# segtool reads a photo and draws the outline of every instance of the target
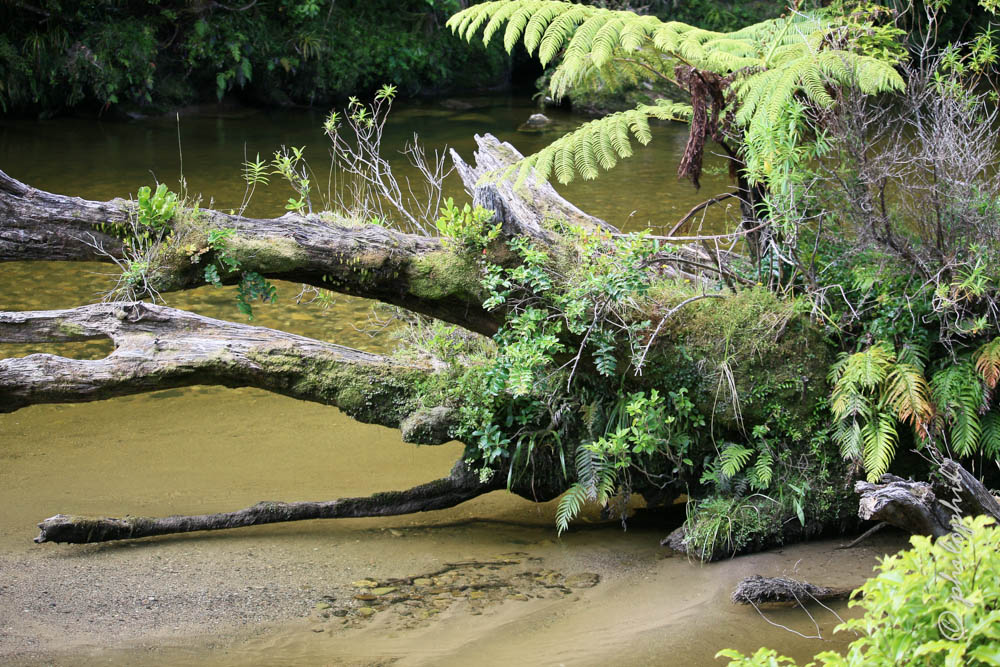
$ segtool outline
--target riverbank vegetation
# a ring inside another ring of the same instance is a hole
[[[997,293],[996,151],[988,137],[996,101],[984,90],[997,57],[989,34],[966,45],[938,45],[929,31],[910,53],[892,11],[868,5],[789,14],[726,33],[595,6],[521,0],[473,5],[447,22],[463,40],[501,38],[508,52],[520,43],[552,68],[549,93],[557,97],[594,77],[613,83],[622,70],[671,79],[683,97],[646,104],[587,123],[529,158],[494,144],[494,168],[462,176],[481,204],[489,191],[497,211],[448,203],[441,211],[441,167],[428,165],[419,149],[408,152],[428,180],[428,206],[404,194],[381,155],[381,129],[398,88],[384,85],[370,105],[355,99],[326,122],[336,164],[353,179],[346,192],[322,194],[297,148],[244,164],[249,196],[272,179],[290,184],[289,215],[271,222],[191,207],[161,185],[139,190],[139,202],[91,208],[102,220],[91,227],[79,210],[66,219],[87,231],[70,255],[115,260],[124,272],[110,298],[128,301],[201,285],[239,284],[239,310],[250,316],[254,300],[274,298],[273,278],[299,279],[318,288],[373,297],[420,314],[400,317],[412,328],[397,359],[383,361],[396,396],[387,415],[360,404],[370,391],[333,386],[346,376],[300,366],[288,393],[336,404],[368,421],[400,426],[411,441],[457,438],[468,445],[462,464],[486,490],[500,486],[541,501],[562,494],[557,528],[565,531],[587,501],[625,518],[633,494],[655,506],[686,494],[690,518],[669,543],[707,560],[856,524],[850,485],[860,472],[875,480],[893,464],[897,452],[931,447],[979,462],[997,458],[1000,429],[994,389],[1000,376]],[[686,121],[691,129],[677,172],[698,187],[704,153],[715,145],[727,158],[735,188],[707,199],[705,207],[733,204],[727,229],[684,237],[685,218],[666,236],[623,232],[566,206],[545,208],[558,194],[523,193],[546,179],[594,178],[651,140],[650,121]],[[13,374],[7,399],[15,406],[38,400]],[[317,237],[284,236],[295,219]],[[901,470],[922,470],[919,460],[904,455]],[[412,370],[429,367],[435,371],[414,384]],[[34,202],[14,201],[28,219]],[[10,260],[29,250],[12,241]],[[938,21],[939,9],[926,9],[925,23]],[[265,366],[286,376],[293,367]]]

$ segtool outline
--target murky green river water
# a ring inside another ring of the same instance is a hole
[[[402,631],[385,624],[317,635],[293,623],[223,642],[217,636],[184,639],[166,632],[87,636],[60,632],[60,618],[41,609],[30,625],[3,595],[3,562],[0,558],[0,663],[4,638],[35,633],[41,655],[58,655],[57,663],[251,664],[709,664],[716,649],[733,644],[746,650],[767,643],[804,657],[831,644],[798,638],[728,604],[730,585],[752,571],[789,572],[806,558],[830,585],[856,585],[871,565],[871,555],[843,557],[818,544],[708,567],[659,558],[656,542],[668,527],[587,530],[555,541],[551,505],[538,507],[498,492],[448,511],[418,517],[261,527],[214,539],[163,538],[147,541],[162,557],[189,547],[216,561],[235,557],[233,551],[264,543],[305,564],[328,541],[339,544],[338,563],[360,563],[401,576],[447,556],[492,554],[515,547],[604,573],[607,581],[587,594],[552,607],[507,603],[492,615],[454,615],[419,631]],[[33,559],[78,565],[82,553],[74,547],[32,546],[35,522],[55,513],[163,515],[231,510],[265,499],[326,499],[410,486],[445,474],[462,449],[457,445],[423,449],[400,443],[398,432],[354,423],[333,409],[248,390],[197,387],[88,404],[37,406],[0,417],[0,554],[31,565]],[[65,119],[43,122],[0,122],[0,169],[38,188],[95,199],[125,196],[155,179],[174,185],[182,168],[174,117],[125,123]],[[238,206],[244,190],[239,167],[245,155],[268,155],[283,144],[303,146],[317,173],[329,162],[319,112],[218,112],[181,116],[183,172],[191,191],[204,193],[205,205],[226,209]],[[694,204],[727,187],[721,175],[706,175],[701,193],[675,178],[676,161],[687,135],[682,126],[657,127],[653,146],[598,180],[561,189],[578,206],[621,227],[670,226]],[[399,106],[388,127],[384,146],[397,151],[415,131],[432,151],[449,144],[471,161],[474,133],[489,131],[528,154],[559,135],[523,134],[516,129],[533,110],[525,100],[493,99],[461,112],[433,104]],[[66,308],[94,301],[107,284],[110,266],[95,264],[0,264],[0,310]],[[294,304],[295,285],[279,284],[279,304],[260,308],[255,323],[364,349],[384,350],[392,341],[364,331],[370,303],[341,296],[331,308]],[[167,304],[215,317],[239,320],[232,289],[204,288],[167,297]],[[248,214],[278,216],[290,191],[276,182],[257,194]],[[83,551],[111,567],[130,568],[131,551],[119,549]],[[411,537],[386,544],[376,532],[393,527],[420,527]],[[55,348],[0,346],[0,357]],[[98,348],[65,346],[65,355],[98,354]],[[457,179],[448,184],[455,197],[462,195]],[[580,121],[555,112],[559,122]],[[721,173],[723,161],[708,160]]]

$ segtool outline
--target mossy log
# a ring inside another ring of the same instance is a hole
[[[484,483],[459,460],[447,477],[402,491],[381,492],[370,496],[317,502],[262,502],[238,511],[213,514],[156,518],[127,516],[122,518],[87,517],[58,514],[39,523],[40,534],[33,540],[37,543],[49,542],[66,543],[90,543],[201,531],[217,530],[275,523],[316,519],[353,518],[400,515],[448,508],[499,488],[496,483]]]
[[[502,318],[483,309],[474,265],[457,265],[439,238],[405,233],[377,225],[352,225],[344,221],[290,213],[274,219],[257,219],[204,209],[175,216],[173,234],[152,259],[147,282],[160,293],[204,286],[204,265],[212,259],[206,233],[213,229],[235,229],[235,235],[227,240],[226,254],[239,262],[240,270],[221,275],[221,282],[235,285],[245,271],[254,271],[269,279],[281,279],[396,305],[488,335],[495,333]],[[123,261],[123,243],[107,230],[127,222],[134,204],[122,199],[98,202],[35,190],[0,171],[0,261]]]
[[[979,480],[958,463],[950,459],[944,459],[939,466],[940,478],[931,483],[908,480],[889,474],[883,474],[878,483],[860,481],[855,484],[855,491],[860,494],[859,517],[866,520],[882,521],[914,534],[942,537],[952,531],[952,520],[962,516],[988,515],[1000,522],[1000,505]]]

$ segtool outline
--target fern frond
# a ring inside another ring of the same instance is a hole
[[[720,453],[720,462],[723,474],[727,477],[731,478],[740,472],[749,460],[754,450],[738,444],[730,444]]]
[[[862,432],[860,424],[857,420],[852,419],[839,422],[834,432],[834,440],[838,443],[842,457],[851,460],[860,460],[863,455],[863,443]]]
[[[631,137],[643,144],[650,142],[649,118],[665,120],[685,120],[690,117],[691,109],[690,105],[674,103],[666,100],[658,100],[656,104],[643,104],[634,109],[612,114],[584,124],[574,131],[562,137],[540,151],[523,159],[500,174],[501,179],[516,174],[516,183],[518,187],[530,176],[539,181],[547,180],[553,172],[560,183],[570,183],[578,173],[585,179],[594,179],[598,173],[598,167],[605,169],[615,165],[615,154],[619,159],[632,155]]]
[[[1000,413],[995,412],[991,412],[982,417],[981,423],[981,447],[984,454],[990,459],[994,461],[1000,459]]]
[[[568,529],[570,521],[580,514],[579,513],[587,499],[587,492],[583,485],[578,482],[572,485],[565,493],[557,506],[556,519],[557,534],[561,535],[561,533]]]
[[[1000,337],[998,337],[978,349],[975,355],[975,366],[989,390],[995,389],[1000,378]]]
[[[880,413],[878,417],[867,422],[861,429],[864,445],[863,460],[869,482],[874,482],[887,471],[895,452],[897,437],[894,417],[887,413]]]
[[[963,456],[976,452],[979,446],[982,429],[979,418],[979,412],[984,409],[985,391],[976,367],[966,359],[945,367],[933,375],[931,382],[932,396],[937,407],[951,427],[952,442],[956,455]]]
[[[792,100],[804,100],[824,109],[835,104],[830,88],[853,86],[868,94],[902,90],[905,82],[891,64],[870,56],[833,48],[828,37],[836,23],[797,12],[786,18],[765,21],[728,33],[708,31],[675,21],[663,22],[655,17],[556,0],[496,0],[471,6],[449,19],[447,26],[468,41],[482,28],[484,44],[489,42],[505,22],[504,47],[510,52],[520,40],[530,54],[536,51],[543,65],[562,58],[550,82],[551,93],[557,98],[623,56],[632,59],[643,52],[657,55],[646,63],[666,76],[679,62],[695,69],[731,78],[736,124],[744,129],[747,163],[777,164],[778,152],[769,142],[787,128]],[[578,155],[576,146],[557,159],[557,175],[563,182],[572,177],[568,166],[571,154],[581,165],[585,178],[594,176],[590,150]],[[627,124],[643,144],[649,139],[643,124],[656,113],[632,117]],[[599,128],[610,132],[619,158],[631,153],[621,136],[622,126]],[[597,162],[606,169],[615,162],[605,151]],[[669,114],[671,118],[689,119],[689,112]],[[539,179],[551,173],[538,169]]]
[[[773,475],[773,460],[771,454],[767,451],[762,451],[758,455],[750,474],[750,484],[753,489],[758,491],[762,491],[768,488],[771,482]]]
[[[920,369],[910,364],[898,363],[893,366],[886,379],[886,384],[883,393],[883,404],[890,408],[901,422],[908,422],[915,428],[928,423],[933,415],[933,406],[930,395],[930,389]]]

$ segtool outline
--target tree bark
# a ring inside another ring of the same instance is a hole
[[[437,369],[429,364],[403,363],[394,359],[266,328],[226,322],[167,307],[140,303],[98,304],[63,310],[27,312],[0,312],[0,343],[76,341],[105,337],[112,338],[116,349],[103,360],[78,360],[43,354],[0,360],[0,412],[10,412],[34,403],[83,402],[195,384],[259,388],[299,399],[333,405],[358,420],[403,429],[404,439],[423,444],[438,444],[450,440],[447,433],[453,413],[447,409],[421,410],[414,400],[418,380]]]
[[[891,474],[884,474],[876,485],[862,480],[856,483],[854,491],[860,495],[858,516],[862,519],[883,521],[911,533],[940,537],[952,532],[952,521],[962,516],[989,515],[1000,521],[1000,504],[973,475],[952,459],[944,459],[939,468],[943,479],[932,483],[906,480]]]
[[[400,515],[448,508],[502,487],[496,483],[481,483],[476,474],[459,461],[447,477],[406,490],[379,493],[366,497],[348,498],[319,502],[263,502],[235,512],[189,516],[173,516],[161,518],[135,517],[114,518],[100,517],[95,518],[58,514],[39,523],[40,534],[33,540],[37,543],[49,542],[66,543],[90,543],[200,531],[217,530],[275,523],[315,519],[356,518]]]

